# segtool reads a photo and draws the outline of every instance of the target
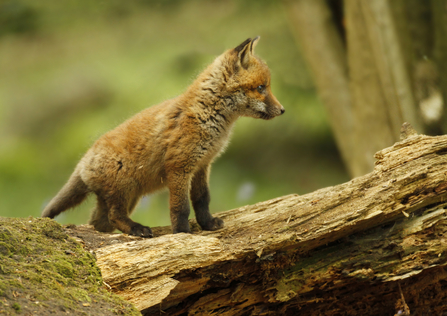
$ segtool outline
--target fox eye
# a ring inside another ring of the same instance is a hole
[[[265,89],[265,85],[260,85],[256,88],[259,93],[263,93]]]

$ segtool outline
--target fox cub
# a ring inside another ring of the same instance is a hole
[[[173,233],[190,232],[188,219],[190,211],[188,196],[191,200],[198,224],[205,230],[216,230],[225,226],[222,220],[211,215],[209,209],[210,198],[208,180],[211,162],[226,148],[232,126],[238,117],[244,116],[268,120],[283,114],[285,110],[272,93],[270,87],[270,73],[266,64],[253,53],[259,37],[245,41],[234,49],[228,50],[218,57],[201,73],[184,94],[142,111],[99,138],[80,161],[68,181],[46,207],[41,216],[53,218],[62,212],[81,203],[91,191],[97,195],[97,203],[89,222],[100,232],[111,232],[117,229],[127,234],[145,237],[152,237],[151,229],[128,218],[141,196],[167,187],[169,191],[170,215]]]

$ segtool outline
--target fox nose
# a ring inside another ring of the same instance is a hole
[[[285,109],[283,108],[281,108],[281,116],[284,112],[285,114]]]

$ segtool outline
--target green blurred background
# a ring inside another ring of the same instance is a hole
[[[291,32],[281,3],[274,1],[251,1],[111,0],[107,1],[73,0],[7,0],[0,3],[0,215],[16,217],[39,216],[43,208],[63,185],[84,153],[98,137],[140,110],[182,93],[202,69],[226,49],[235,47],[247,38],[261,35],[261,40],[256,49],[258,55],[268,63],[272,74],[272,90],[286,109],[286,114],[271,121],[242,118],[237,122],[229,148],[213,165],[210,182],[212,211],[217,212],[293,193],[303,194],[348,180],[348,176],[340,160],[323,106],[317,97],[313,84]],[[131,218],[149,226],[170,225],[167,191],[143,198]],[[56,219],[62,223],[86,224],[95,200],[92,195],[88,201],[75,209],[62,214]]]

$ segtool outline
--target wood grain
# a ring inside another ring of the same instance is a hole
[[[423,272],[445,266],[447,259],[447,244],[443,234],[447,227],[444,202],[447,195],[447,136],[430,137],[416,134],[407,126],[402,130],[403,141],[377,152],[374,172],[339,185],[326,188],[302,196],[290,195],[216,214],[225,221],[225,228],[214,232],[197,232],[193,234],[169,234],[150,239],[134,238],[130,241],[119,242],[95,249],[97,260],[105,281],[113,291],[129,300],[147,315],[179,315],[187,312],[191,315],[255,315],[281,312],[285,315],[312,307],[306,315],[319,315],[317,306],[325,306],[327,314],[332,316],[330,306],[334,306],[335,293],[344,293],[348,300],[354,297],[351,292],[360,293],[366,288],[377,291],[373,296],[380,301],[390,288],[397,291],[390,301],[393,310],[400,295],[394,283],[425,276]],[[435,281],[421,283],[420,290],[447,276],[445,272],[437,270]],[[407,297],[406,303],[412,308],[413,301]],[[341,307],[344,301],[339,296],[337,301]],[[360,312],[365,304],[355,305]],[[372,309],[370,299],[370,312],[382,312]],[[158,230],[166,234],[167,228]]]

